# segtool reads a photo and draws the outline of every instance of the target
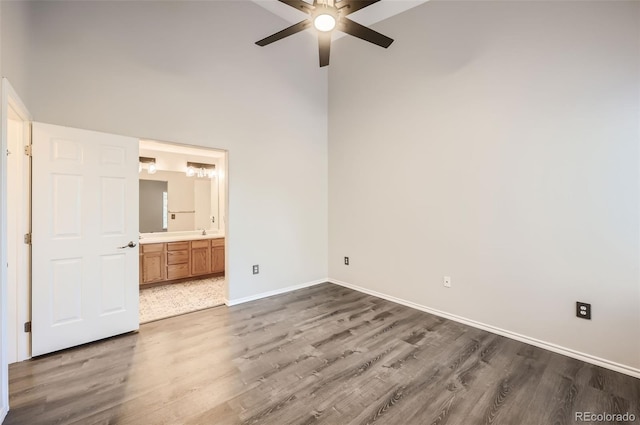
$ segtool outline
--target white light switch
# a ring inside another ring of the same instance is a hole
[[[449,276],[444,276],[443,279],[443,285],[446,287],[451,287],[451,277]]]

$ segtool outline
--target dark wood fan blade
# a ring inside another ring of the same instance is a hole
[[[310,4],[302,0],[278,0],[281,2],[306,13],[308,13],[314,9],[314,7]]]
[[[309,28],[312,24],[311,20],[307,19],[300,22],[260,40],[255,43],[260,46],[265,46],[281,39],[299,32]]]
[[[343,12],[344,16],[348,15],[356,11],[369,6],[380,1],[381,0],[341,0],[335,4],[338,9]]]
[[[394,40],[369,28],[346,18],[340,18],[338,26],[339,30],[356,37],[369,42],[385,48],[392,44]]]
[[[329,65],[330,52],[331,40],[331,32],[322,32],[318,31],[319,51],[319,57],[320,67],[323,67]]]

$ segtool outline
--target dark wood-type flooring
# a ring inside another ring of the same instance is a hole
[[[10,412],[4,424],[144,424],[276,424],[395,424],[464,424],[554,425],[575,423],[575,411],[633,413],[640,425],[640,380],[351,290],[329,283],[229,308],[220,307],[142,325],[139,333],[128,334],[10,366]]]

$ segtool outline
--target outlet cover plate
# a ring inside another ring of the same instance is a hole
[[[579,319],[580,318],[588,320],[591,320],[591,304],[587,303],[580,302],[576,302],[576,315]]]

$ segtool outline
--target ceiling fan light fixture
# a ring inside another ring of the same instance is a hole
[[[314,18],[314,26],[318,31],[327,32],[331,31],[335,28],[336,24],[336,18],[328,13],[320,14]]]

